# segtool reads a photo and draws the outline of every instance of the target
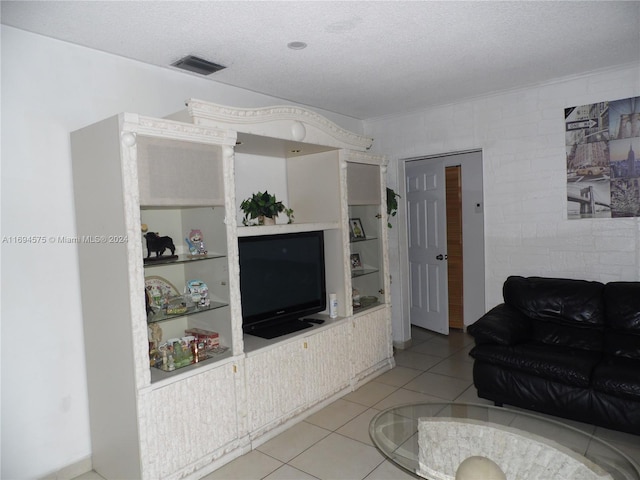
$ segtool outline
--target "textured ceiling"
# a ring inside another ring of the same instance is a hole
[[[228,67],[205,78],[361,119],[403,112],[624,64],[640,61],[640,2],[594,1],[585,2],[535,1],[501,2],[487,1],[349,2],[151,1],[2,1],[1,16],[3,24],[167,68],[186,54],[196,55]],[[286,45],[294,40],[308,43],[305,50],[290,50]]]

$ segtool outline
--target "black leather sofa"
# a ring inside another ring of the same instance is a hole
[[[474,359],[473,378],[479,397],[490,400],[499,405],[506,404],[579,421],[640,435],[640,282],[618,282],[604,283],[581,280],[510,276],[503,285],[504,303],[493,308],[467,329],[476,342],[470,354]]]

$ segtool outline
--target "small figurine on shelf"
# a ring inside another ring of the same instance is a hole
[[[154,367],[158,366],[162,359],[162,355],[160,350],[160,346],[162,339],[162,330],[157,323],[153,323],[148,326],[149,354],[150,366]]]
[[[167,298],[167,302],[165,308],[167,315],[180,315],[188,311],[188,307],[186,302],[183,296],[174,296],[176,297]]]
[[[210,302],[208,286],[203,281],[197,280],[192,280],[187,283],[186,288],[187,292],[197,307],[210,307]]]
[[[160,326],[156,323],[149,324],[149,340],[152,342],[155,349],[158,349],[162,340],[163,332]]]
[[[358,290],[354,288],[352,290],[352,302],[353,308],[360,308],[361,306],[361,298],[359,290]]]
[[[168,356],[167,369],[167,371],[171,371],[175,370],[175,365],[174,358],[172,353],[171,352]]]
[[[149,259],[151,255],[151,252],[155,252],[156,259],[160,259],[168,248],[171,252],[171,257],[175,256],[175,251],[176,249],[172,239],[168,236],[161,236],[156,232],[147,232],[144,236],[146,240],[147,248],[147,259]]]
[[[150,297],[145,288],[145,294],[144,292],[145,300],[145,307],[147,316],[154,313],[150,301]]]
[[[206,255],[207,253],[202,233],[199,229],[192,229],[188,235],[185,239],[189,249],[190,254],[193,256],[202,255]]]
[[[152,314],[153,312],[153,307],[162,308],[164,303],[165,294],[158,285],[148,285],[145,289],[149,292],[146,296],[149,302],[149,308]],[[147,313],[151,313],[148,310]]]

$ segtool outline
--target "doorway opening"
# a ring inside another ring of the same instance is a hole
[[[407,260],[402,270],[406,293],[407,330],[413,325],[447,335],[450,329],[463,329],[482,315],[485,310],[484,285],[484,224],[482,178],[482,151],[470,151],[430,157],[407,159],[400,163],[403,172],[406,221],[406,242],[401,241],[400,248],[405,250],[403,257]]]
[[[461,165],[445,167],[446,231],[448,306],[449,329],[455,329],[462,330],[464,326],[463,314],[464,308],[464,295],[463,280],[464,276],[463,261],[463,244],[462,194]]]

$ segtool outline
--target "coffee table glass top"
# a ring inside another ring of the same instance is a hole
[[[537,415],[500,407],[476,404],[448,403],[422,403],[397,406],[381,412],[373,418],[370,424],[370,435],[375,445],[384,455],[395,463],[414,474],[422,473],[419,463],[419,438],[418,429],[419,419],[427,419],[437,417],[460,421],[467,419],[474,424],[480,423],[522,433],[526,436],[545,439],[553,444],[559,444],[559,448],[583,457],[597,465],[614,480],[640,480],[640,471],[638,466],[624,454],[606,442],[593,435],[559,422]]]

